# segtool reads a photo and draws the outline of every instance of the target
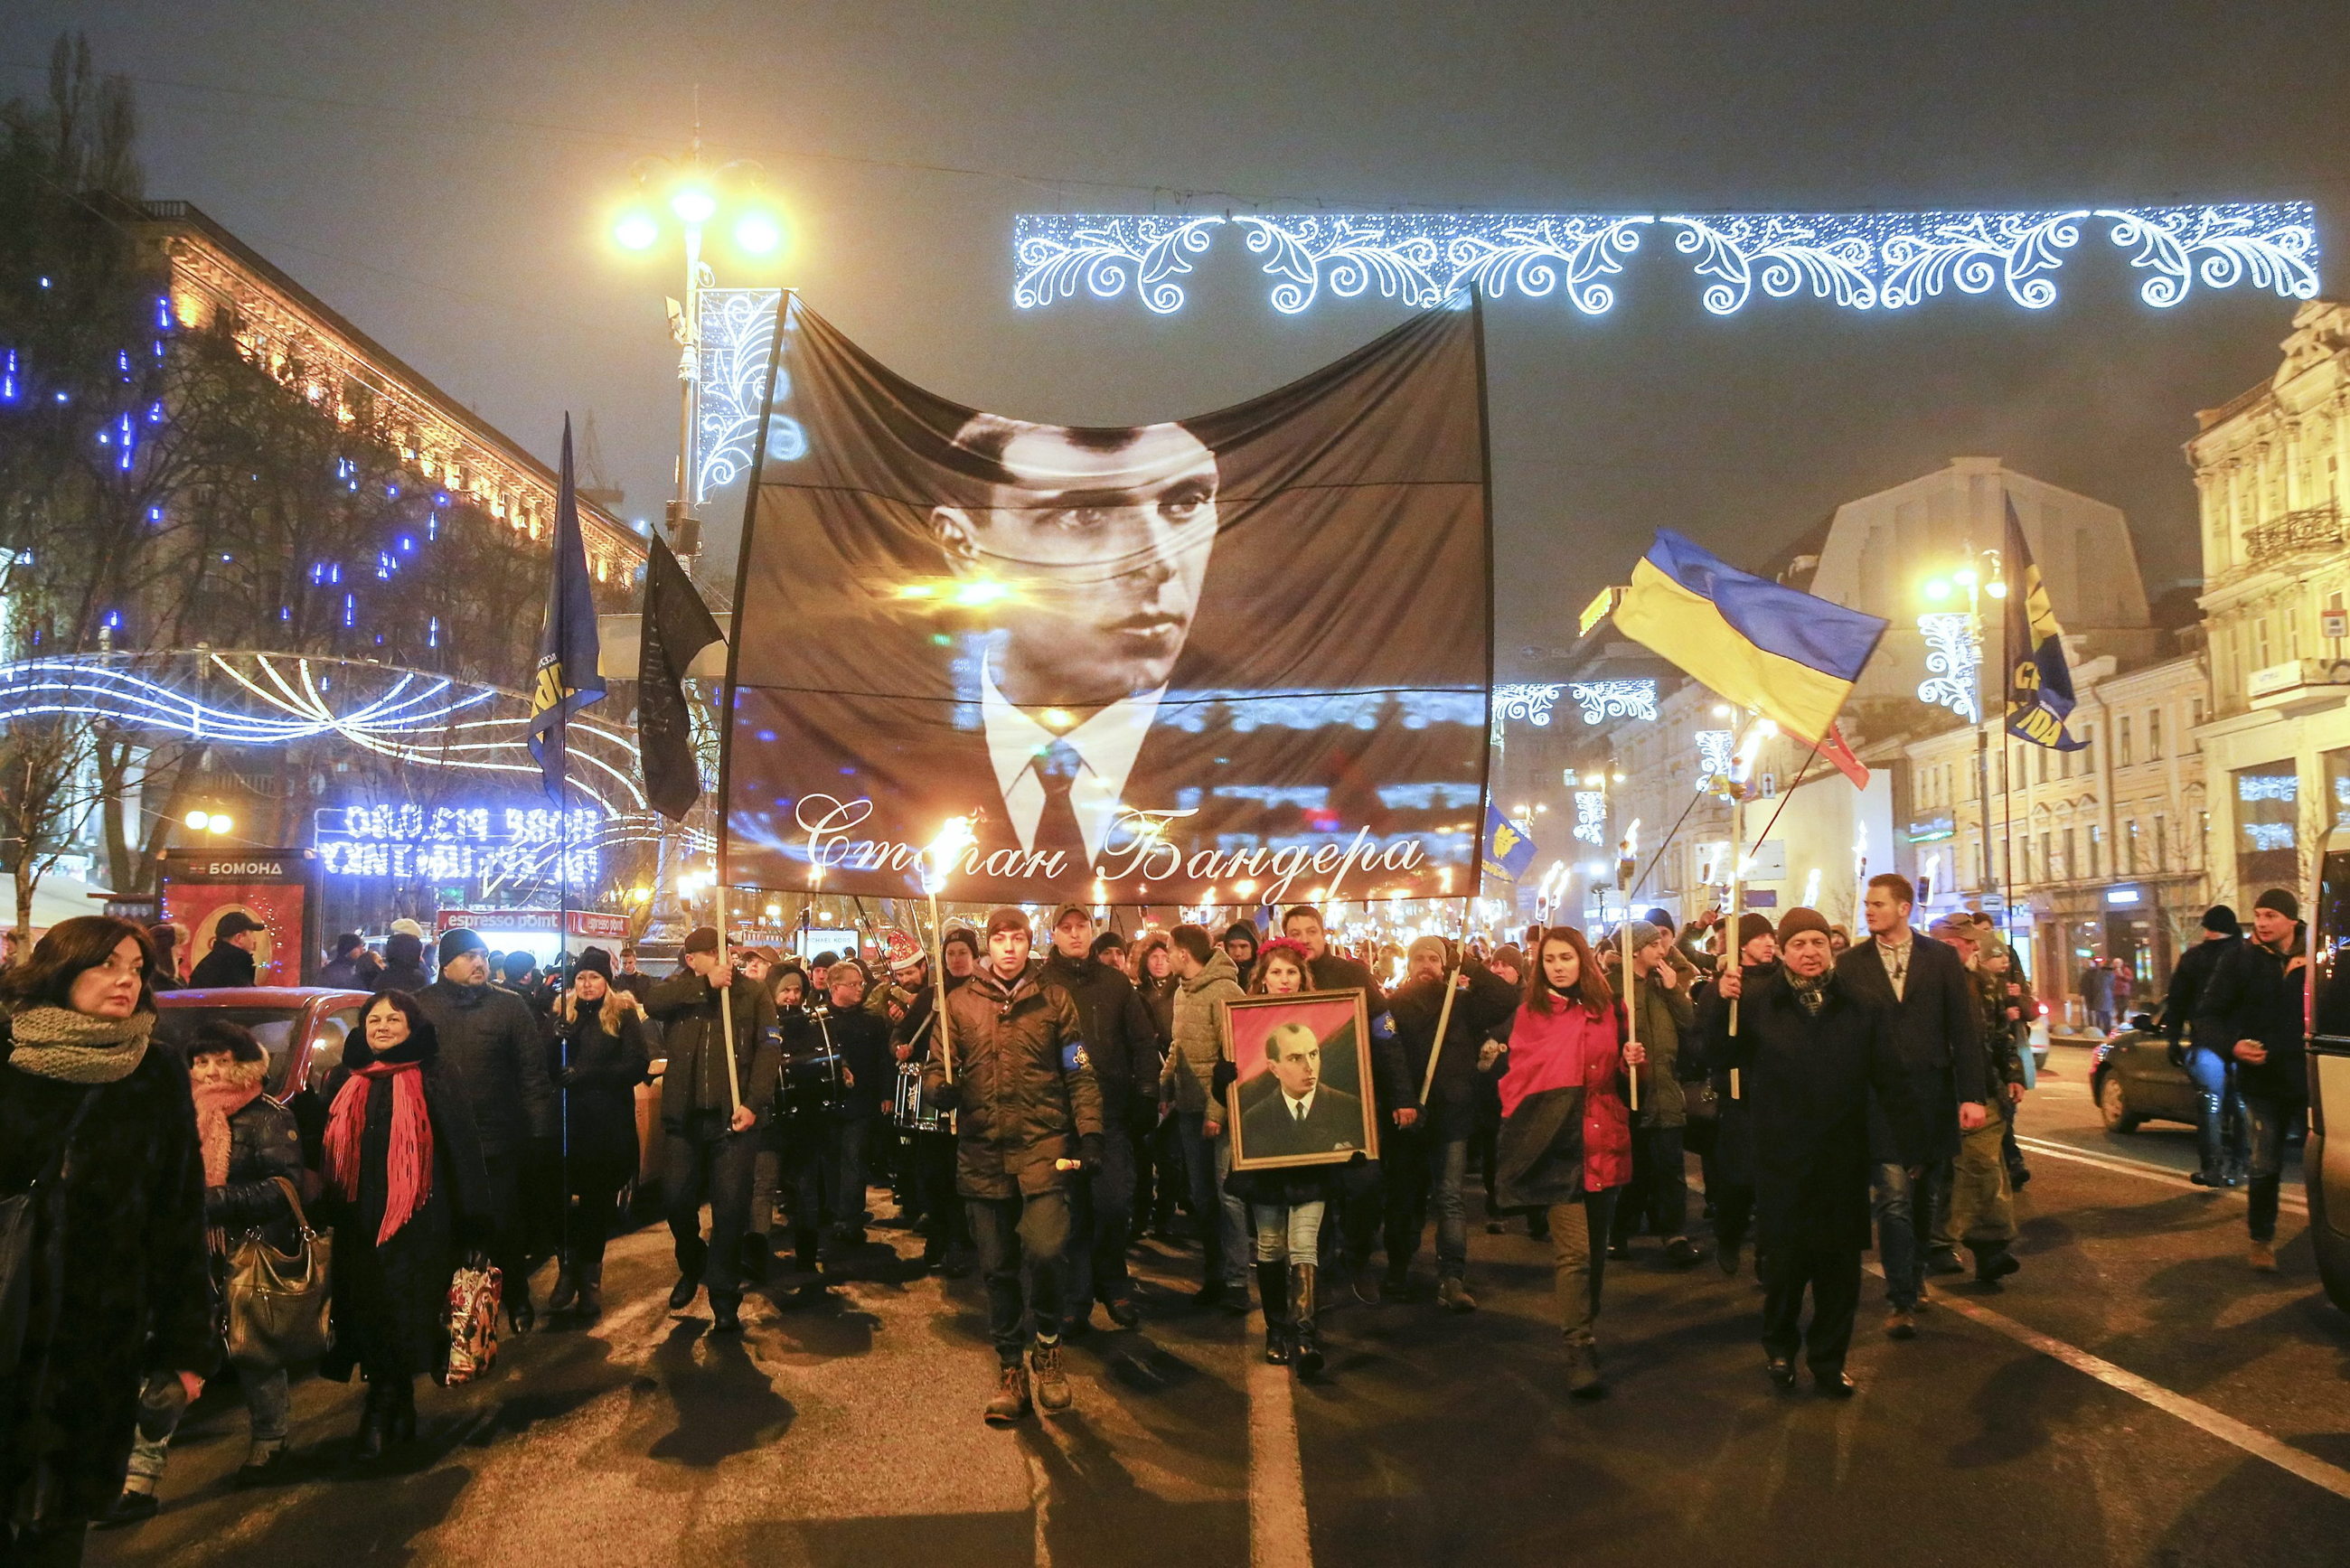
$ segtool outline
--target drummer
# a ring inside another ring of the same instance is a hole
[[[954,1189],[956,1154],[953,1114],[929,1107],[920,1096],[920,1071],[933,1051],[935,989],[930,984],[927,962],[919,958],[903,982],[916,992],[894,1031],[893,1046],[900,1076],[900,1091],[893,1116],[907,1141],[907,1203],[902,1216],[924,1236],[923,1265],[951,1279],[968,1273],[972,1250],[964,1207]],[[959,927],[946,932],[943,940],[949,992],[964,984],[979,965],[979,940],[972,930]]]
[[[887,1021],[864,1009],[866,980],[860,966],[844,960],[832,965],[825,976],[826,988],[799,1019],[785,1021],[786,1105],[792,1118],[785,1158],[793,1171],[793,1226],[795,1260],[804,1273],[816,1274],[822,1231],[828,1226],[836,1253],[865,1243],[867,1157],[895,1082]]]

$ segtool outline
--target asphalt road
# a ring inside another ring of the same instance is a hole
[[[421,1440],[397,1463],[363,1472],[346,1462],[357,1392],[312,1380],[296,1390],[296,1478],[266,1491],[227,1488],[244,1448],[240,1402],[215,1390],[181,1438],[157,1520],[93,1539],[99,1563],[605,1563],[1292,1565],[1475,1563],[1990,1564],[2328,1565],[2350,1562],[2350,1323],[2319,1293],[2298,1208],[2286,1208],[2276,1277],[2245,1266],[2242,1200],[2130,1162],[2177,1167],[2182,1134],[2104,1135],[2085,1089],[2085,1055],[2062,1047],[2022,1125],[2035,1141],[2018,1275],[1998,1290],[1960,1282],[1939,1292],[1916,1342],[1887,1342],[1872,1283],[1852,1365],[1864,1392],[1850,1404],[1772,1392],[1761,1374],[1752,1282],[1663,1266],[1651,1241],[1610,1272],[1600,1330],[1614,1394],[1593,1406],[1565,1399],[1545,1250],[1523,1235],[1471,1237],[1475,1314],[1443,1316],[1427,1301],[1330,1313],[1331,1368],[1308,1385],[1253,1361],[1247,1324],[1186,1306],[1191,1255],[1153,1251],[1140,1331],[1097,1330],[1073,1355],[1077,1410],[1004,1435],[977,1418],[992,1378],[976,1282],[922,1279],[878,1245],[817,1304],[753,1298],[742,1337],[711,1336],[705,1313],[668,1314],[666,1235],[649,1229],[613,1244],[603,1323],[513,1341],[494,1379],[473,1389],[421,1391]]]

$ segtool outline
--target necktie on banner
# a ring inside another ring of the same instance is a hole
[[[1537,847],[1534,841],[1491,804],[1487,808],[1482,867],[1485,874],[1515,881],[1521,878],[1537,856]]]
[[[598,626],[577,503],[571,426],[565,415],[551,576],[530,703],[529,745],[541,768],[544,790],[558,809],[567,808],[567,724],[572,714],[605,696],[605,685],[599,670]]]
[[[682,821],[701,797],[702,779],[682,681],[698,654],[722,638],[717,624],[668,545],[656,535],[650,544],[647,583],[641,625],[638,680],[639,759],[649,803],[671,820]]]
[[[1860,786],[1867,776],[1835,730],[1835,720],[1889,624],[1884,619],[1736,569],[1672,530],[1662,530],[1637,566],[1612,618],[1618,628],[1731,703],[1771,719],[1789,733],[1817,747]]]
[[[2067,732],[2064,722],[2076,704],[2071,673],[2063,645],[2063,630],[2054,615],[2043,580],[2033,558],[2011,496],[2006,503],[2006,540],[2003,567],[2008,588],[2003,641],[2007,679],[2005,727],[2009,733],[2030,742],[2058,751],[2080,750],[2086,743]]]

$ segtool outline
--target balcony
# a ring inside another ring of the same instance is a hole
[[[2251,570],[2272,566],[2288,557],[2306,552],[2338,549],[2344,542],[2339,504],[2330,502],[2290,512],[2244,530],[2244,565]]]

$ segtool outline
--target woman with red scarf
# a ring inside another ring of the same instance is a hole
[[[1497,1146],[1496,1205],[1505,1210],[1546,1211],[1554,1247],[1555,1292],[1569,1357],[1568,1391],[1580,1399],[1605,1394],[1593,1328],[1600,1301],[1607,1240],[1617,1196],[1631,1177],[1631,1118],[1624,1096],[1625,1073],[1648,1060],[1643,1046],[1625,1044],[1624,1012],[1580,931],[1556,926],[1535,933],[1535,961],[1526,971],[1525,997],[1513,1023],[1507,1047],[1489,1042],[1483,1060],[1488,1068],[1506,1049],[1507,1065],[1498,1086],[1504,1116]]]
[[[388,1443],[415,1437],[414,1377],[443,1367],[448,1351],[447,1304],[451,1279],[466,1248],[481,1244],[490,1231],[482,1156],[466,1099],[436,1062],[438,1041],[432,1025],[411,995],[389,990],[369,1003],[361,1033],[346,1041],[342,1071],[328,1084],[331,1112],[325,1139],[325,1173],[334,1224],[334,1345],[320,1367],[323,1375],[344,1380],[356,1363],[369,1386],[356,1447],[360,1460],[378,1459]]]

